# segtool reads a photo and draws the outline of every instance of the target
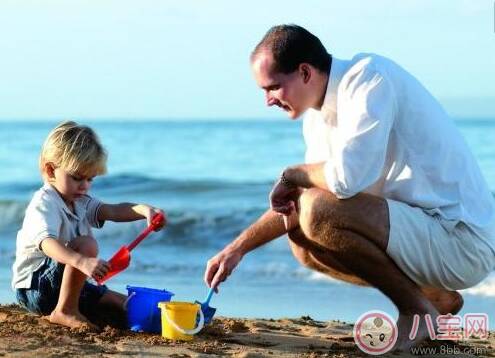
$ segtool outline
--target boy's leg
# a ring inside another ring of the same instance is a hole
[[[116,328],[127,328],[127,313],[124,306],[127,296],[114,291],[109,290],[106,286],[101,286],[88,282],[86,282],[82,289],[79,304],[80,311],[83,315],[94,323],[101,327],[109,325]]]
[[[75,268],[69,265],[65,265],[58,301],[56,306],[50,316],[50,322],[59,324],[74,328],[80,327],[84,325],[88,325],[93,328],[97,328],[79,311],[79,300],[81,291],[86,281],[87,276]],[[96,241],[92,237],[86,236],[81,236],[70,242],[70,247],[74,250],[88,257],[96,257],[98,253],[98,249]]]
[[[124,310],[124,304],[127,298],[128,297],[123,294],[111,290],[107,290],[103,295],[99,301],[99,305],[106,306],[110,307]]]
[[[106,324],[114,327],[121,328],[128,328],[127,314],[126,307],[123,307],[126,303],[127,296],[123,294],[110,290],[107,290],[100,299],[98,303],[99,309],[107,314],[107,320]]]

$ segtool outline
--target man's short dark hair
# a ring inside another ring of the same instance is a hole
[[[272,53],[274,60],[274,64],[273,71],[286,74],[294,72],[301,63],[308,63],[324,73],[329,73],[331,56],[317,37],[302,27],[293,24],[283,25],[273,26],[265,35],[252,52],[251,61],[263,50],[268,50]]]

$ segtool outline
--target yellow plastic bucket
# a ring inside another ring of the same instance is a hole
[[[192,340],[193,336],[203,328],[204,322],[204,318],[199,304],[184,302],[162,302],[158,303],[158,306],[161,310],[162,334],[164,338],[176,340]],[[196,327],[196,324],[198,312],[200,317],[200,318]]]

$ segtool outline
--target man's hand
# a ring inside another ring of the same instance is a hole
[[[109,263],[103,260],[97,258],[89,257],[82,257],[76,267],[77,269],[86,275],[96,280],[101,278],[105,276],[110,269]]]
[[[226,280],[228,276],[232,273],[241,260],[243,255],[237,250],[233,249],[229,247],[227,247],[209,260],[205,271],[204,280],[208,287],[213,287],[217,293],[218,291],[218,285],[222,282]]]
[[[296,210],[296,203],[298,198],[300,194],[300,188],[294,185],[287,181],[287,180],[282,173],[281,178],[276,182],[269,196],[271,209],[276,212],[285,216],[289,216],[292,212]]]

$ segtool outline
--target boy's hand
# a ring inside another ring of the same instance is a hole
[[[110,269],[109,263],[103,260],[97,258],[89,257],[85,257],[81,259],[79,264],[76,268],[86,275],[96,280],[101,278],[105,276]]]
[[[160,224],[160,225],[156,227],[155,231],[159,231],[160,230],[166,225],[167,221],[166,215],[165,214],[163,210],[143,204],[143,205],[138,206],[140,207],[140,214],[144,216],[146,218],[148,227],[150,225],[151,225],[153,217],[157,214],[162,214],[164,219]]]

